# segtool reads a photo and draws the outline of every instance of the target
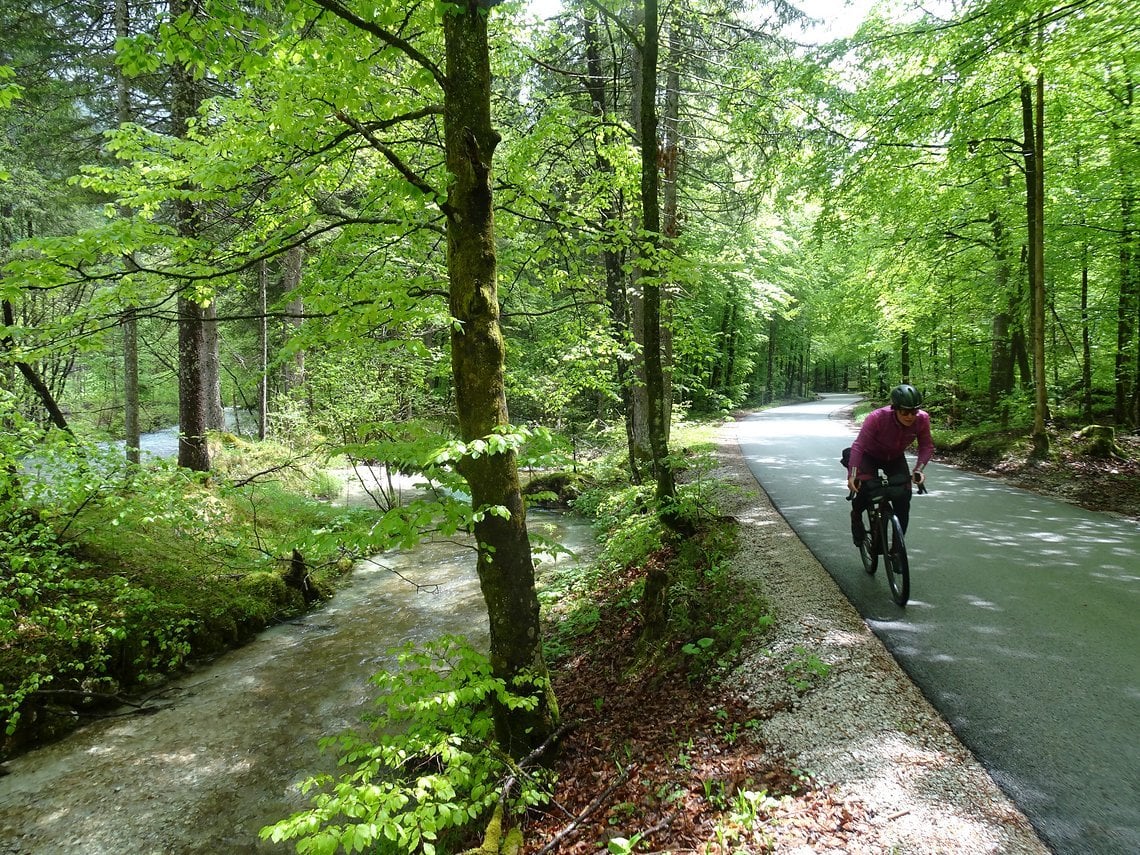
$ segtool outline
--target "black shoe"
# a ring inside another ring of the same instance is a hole
[[[856,547],[860,547],[864,544],[866,537],[866,531],[862,529],[855,530],[853,527],[852,532],[853,542]]]

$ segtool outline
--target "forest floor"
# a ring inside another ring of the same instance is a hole
[[[590,852],[811,853],[906,853],[922,855],[950,852],[1038,855],[1049,852],[1026,820],[915,687],[758,488],[740,454],[732,423],[721,431],[716,478],[738,489],[725,510],[741,523],[740,551],[734,563],[743,596],[765,597],[776,620],[772,630],[758,631],[754,647],[734,672],[711,685],[692,685],[683,674],[637,671],[632,656],[639,627],[628,609],[604,607],[593,645],[555,673],[556,691],[565,718],[576,723],[561,755],[556,805],[527,830],[527,852],[585,853]],[[1068,435],[1055,438],[1053,462],[1035,464],[1013,450],[990,456],[937,454],[935,459],[1090,508],[1140,519],[1140,437],[1118,438],[1125,457],[1098,460],[1080,457]]]

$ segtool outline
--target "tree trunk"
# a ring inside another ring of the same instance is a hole
[[[1014,371],[1011,337],[1011,310],[997,312],[993,317],[989,386],[989,399],[991,407],[996,405],[999,400],[1013,391]],[[1009,294],[1011,275],[1004,223],[998,211],[993,210],[989,217],[993,242],[995,293],[1001,298]],[[1009,175],[1003,177],[1003,187],[1009,187]],[[1012,306],[1013,300],[1012,295],[1008,298]]]
[[[1024,132],[1024,151],[1028,248],[1028,265],[1031,300],[1031,320],[1034,396],[1034,420],[1032,432],[1033,456],[1040,458],[1048,455],[1049,443],[1045,425],[1048,415],[1048,399],[1046,381],[1045,336],[1044,197],[1043,155],[1044,137],[1044,74],[1039,72],[1035,82],[1024,81],[1020,89]]]
[[[1012,390],[1013,364],[1010,337],[1010,315],[1005,312],[997,312],[992,320],[990,373],[989,382],[989,399],[991,407],[996,406],[999,400]]]
[[[257,280],[259,319],[258,325],[260,378],[258,386],[258,438],[265,441],[267,434],[268,404],[269,372],[268,345],[268,301],[267,297],[268,283],[267,262],[263,258],[257,265]]]
[[[207,426],[210,430],[225,431],[226,425],[221,385],[221,365],[220,332],[217,318],[216,299],[204,309],[204,369],[203,373],[204,395],[207,412]]]
[[[638,472],[636,483],[644,483],[649,478],[655,477],[654,460],[650,435],[650,407],[646,377],[645,352],[645,296],[641,284],[637,282],[629,293],[631,335],[634,347],[634,353],[630,370],[631,382],[629,429],[631,440],[631,469]],[[640,271],[634,273],[634,279],[640,279]]]
[[[134,307],[128,307],[121,313],[120,320],[123,336],[124,440],[126,459],[136,464],[140,462],[139,386],[137,336],[137,317]],[[120,126],[134,120],[130,96],[130,87],[121,69],[116,66],[117,116]],[[130,34],[129,20],[130,12],[127,0],[115,0],[114,14],[116,39],[127,39]],[[124,258],[124,264],[129,273],[137,269],[133,256],[128,253]],[[121,207],[119,214],[125,218],[129,215],[129,210]]]
[[[763,398],[764,404],[771,404],[775,399],[775,368],[778,322],[777,316],[773,314],[769,321],[768,337],[766,359],[766,378]]]
[[[659,28],[657,0],[644,0],[644,18],[641,89],[640,93],[642,229],[645,235],[640,244],[637,266],[644,306],[643,351],[649,434],[658,503],[664,509],[675,496],[675,482],[668,460],[668,413],[665,408],[666,399],[661,330],[661,297],[660,274],[661,227],[659,192],[659,167],[656,102]]]
[[[137,318],[134,308],[128,308],[122,312],[120,321],[123,335],[124,420],[125,455],[127,460],[137,464],[141,458],[140,446],[141,442],[138,361]]]
[[[655,493],[658,513],[664,523],[675,530],[681,530],[684,526],[673,506],[676,493],[674,477],[668,458],[668,413],[661,336],[661,277],[660,256],[662,244],[659,192],[659,163],[656,104],[659,25],[657,0],[644,0],[644,11],[639,110],[640,121],[642,237],[636,266],[643,306],[642,339],[648,436],[656,485]],[[667,566],[662,562],[651,562],[647,570],[643,616],[642,643],[652,644],[661,636],[669,609],[667,596],[670,583]]]
[[[631,437],[631,469],[636,469],[639,474],[637,483],[643,483],[646,475],[656,476],[651,436],[651,410],[646,373],[646,311],[642,272],[636,261],[632,286],[629,291],[630,326],[634,349],[631,371],[631,410],[629,416],[629,430]],[[635,139],[643,140],[643,89],[646,84],[644,66],[646,59],[645,51],[639,46],[631,52],[629,74],[631,81],[630,119]],[[634,32],[644,24],[645,8],[635,6],[630,29]],[[644,228],[644,199],[641,210],[632,217],[634,234]],[[656,121],[655,112],[650,119]]]
[[[205,364],[205,316],[202,305],[181,295],[178,300],[179,398],[179,440],[178,465],[196,471],[209,472],[210,465],[207,441],[207,410],[204,378]],[[182,62],[176,62],[173,71],[171,130],[175,137],[186,138],[190,119],[196,115],[200,100],[200,94],[191,72]],[[182,197],[174,205],[177,232],[182,237],[193,240],[199,233],[198,213],[193,202]],[[170,0],[170,14],[175,20],[186,11],[197,12],[192,1]]]
[[[285,294],[292,295],[287,304],[286,336],[289,340],[296,335],[303,321],[304,309],[304,301],[299,292],[303,274],[303,247],[292,247],[286,255],[283,276],[283,290]],[[303,388],[305,377],[305,350],[299,346],[283,365],[283,386],[286,394],[291,394]]]
[[[194,301],[179,297],[178,303],[179,393],[179,427],[178,466],[196,471],[207,472],[210,468],[207,434],[207,405],[203,380],[205,345],[205,319],[202,307]]]
[[[621,415],[626,427],[626,437],[631,480],[635,484],[641,484],[641,472],[634,425],[634,385],[635,373],[631,371],[625,355],[630,350],[631,337],[630,296],[627,289],[624,252],[612,246],[611,240],[602,251],[611,334],[619,346],[619,354],[614,366],[615,374],[621,397]],[[610,108],[593,12],[583,17],[585,53],[587,65],[586,88],[591,100],[593,114],[603,128],[611,128]],[[616,194],[602,212],[601,232],[608,235],[621,225],[622,199]],[[595,159],[595,168],[599,173],[612,176],[616,173],[615,166],[600,146]]]
[[[680,233],[679,191],[680,169],[682,157],[680,123],[681,86],[680,69],[685,53],[680,22],[684,11],[682,7],[676,7],[669,32],[669,52],[667,67],[660,163],[663,204],[661,230],[670,257],[677,253]],[[674,398],[673,377],[673,335],[672,324],[675,294],[679,290],[675,284],[666,286],[660,293],[660,343],[662,366],[662,407],[664,414],[664,440],[667,447],[671,432],[671,417]]]
[[[1080,293],[1082,350],[1081,358],[1082,376],[1082,408],[1085,420],[1091,421],[1093,408],[1092,389],[1092,355],[1089,304],[1089,285],[1088,246],[1087,242],[1082,242],[1081,288]]]
[[[1028,347],[1024,329],[1017,325],[1011,336],[1011,352],[1018,369],[1019,384],[1022,388],[1027,390],[1032,388],[1033,382]]]
[[[1122,224],[1119,251],[1119,291],[1117,311],[1117,336],[1114,371],[1116,389],[1114,407],[1115,421],[1121,425],[1135,423],[1132,403],[1136,385],[1140,383],[1140,353],[1138,351],[1135,374],[1129,352],[1137,331],[1137,322],[1140,318],[1140,260],[1137,253],[1138,236],[1135,221],[1135,189],[1130,173],[1122,176],[1121,216]],[[1140,352],[1140,341],[1136,348]]]
[[[504,345],[499,317],[492,186],[492,159],[499,138],[490,121],[491,82],[486,13],[475,0],[469,0],[444,12],[447,81],[444,98],[446,162],[453,179],[444,208],[447,216],[447,261],[450,284],[450,310],[457,323],[452,326],[451,341],[458,421],[463,441],[484,438],[509,424],[504,387]],[[506,508],[510,518],[487,512],[474,524],[478,547],[477,569],[489,617],[492,672],[521,694],[538,696],[539,704],[532,711],[495,704],[496,735],[501,747],[515,757],[524,756],[544,742],[556,725],[557,711],[543,659],[534,569],[514,452],[503,452],[464,457],[458,467],[470,486],[473,509]]]

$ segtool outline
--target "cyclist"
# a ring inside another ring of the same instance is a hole
[[[855,495],[851,509],[851,525],[854,544],[861,544],[865,535],[862,514],[868,504],[865,493],[858,492],[863,482],[875,476],[880,469],[888,477],[900,473],[910,475],[904,451],[917,440],[918,456],[913,477],[914,484],[922,485],[926,479],[923,470],[932,457],[934,449],[928,413],[920,409],[922,395],[910,384],[900,384],[890,392],[890,405],[872,411],[863,422],[857,438],[851,446],[848,467],[848,487]],[[908,490],[904,496],[892,504],[904,534],[908,525],[911,497],[908,480]]]

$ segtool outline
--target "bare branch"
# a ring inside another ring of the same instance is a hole
[[[368,141],[370,145],[387,159],[403,178],[430,198],[436,199],[439,195],[435,189],[405,163],[399,155],[373,134],[371,130],[363,124],[343,111],[338,110],[335,114],[338,120],[355,130]],[[446,201],[439,204],[446,212]]]

